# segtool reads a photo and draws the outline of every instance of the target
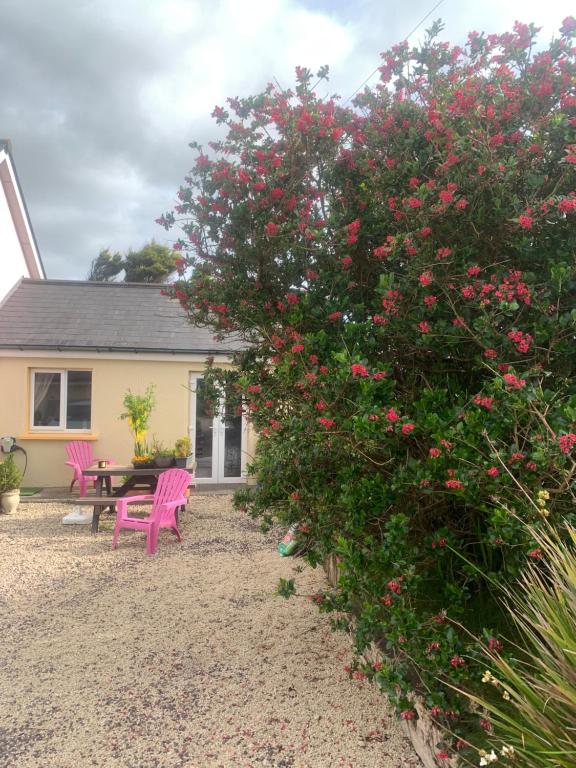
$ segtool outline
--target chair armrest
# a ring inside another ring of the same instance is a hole
[[[117,498],[117,501],[127,504],[130,503],[136,503],[139,501],[151,500],[155,497],[152,493],[147,495],[132,496],[120,497],[110,497],[113,498]]]
[[[66,461],[65,464],[66,465],[75,468],[80,469],[79,465],[75,462],[70,461]]]
[[[164,503],[162,506],[163,508],[170,509],[175,508],[179,506],[186,505],[187,501],[187,498],[183,497],[180,499]]]

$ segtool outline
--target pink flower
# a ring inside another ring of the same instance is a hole
[[[253,384],[248,387],[248,393],[255,394],[261,392],[261,386],[258,384]]]
[[[333,427],[336,423],[334,419],[327,418],[323,417],[321,417],[317,419],[317,421],[328,430]]]
[[[351,369],[352,375],[356,377],[358,376],[364,378],[369,376],[367,368],[363,365],[359,364],[352,364]]]
[[[287,301],[289,305],[297,305],[299,302],[299,298],[297,294],[292,293],[288,293],[286,296]]]
[[[386,419],[392,423],[398,421],[400,417],[397,413],[394,408],[390,408],[386,414]]]
[[[403,710],[400,714],[401,719],[408,721],[412,720],[416,718],[417,714],[415,710]]]
[[[499,653],[502,651],[503,647],[502,643],[496,638],[495,637],[491,637],[488,642],[488,646],[490,651]]]
[[[485,358],[490,359],[495,359],[497,356],[497,352],[494,348],[490,348],[485,350],[483,354]]]
[[[274,201],[278,201],[282,198],[284,193],[282,189],[278,187],[276,187],[272,189],[270,193],[271,197]]]
[[[429,324],[425,321],[421,321],[418,326],[421,333],[426,334],[430,332],[430,328]]]
[[[468,202],[466,198],[461,198],[455,203],[455,208],[460,209],[458,210],[463,210],[468,206]]]
[[[572,433],[561,435],[558,440],[560,449],[565,455],[569,455],[571,453],[572,449],[576,443],[576,434]]]
[[[476,265],[475,265],[468,268],[467,272],[470,277],[475,277],[479,275],[481,271],[480,267]]]
[[[474,403],[488,410],[492,410],[494,398],[490,397],[484,397],[479,394],[474,397]]]
[[[449,191],[443,190],[438,194],[442,203],[447,204],[451,203],[453,200],[453,193]]]
[[[414,209],[422,207],[422,200],[418,198],[414,197],[409,197],[407,202],[409,207]]]
[[[304,352],[305,346],[301,344],[296,344],[292,346],[291,351],[294,353]]]
[[[345,270],[349,268],[353,262],[353,261],[352,257],[348,256],[344,256],[340,261],[343,270],[344,269]]]
[[[377,372],[372,375],[372,379],[376,381],[379,381],[385,378],[387,374],[385,371],[379,371],[381,372]]]
[[[419,283],[425,287],[429,286],[432,282],[433,277],[431,272],[425,272],[427,273],[422,273],[419,278]]]
[[[269,222],[266,226],[266,232],[268,236],[274,236],[278,234],[279,229],[278,225],[272,222]]]
[[[452,253],[452,249],[448,247],[441,247],[443,248],[438,248],[437,253],[437,259],[443,259],[449,257]]]
[[[456,490],[463,490],[464,486],[462,482],[458,480],[454,479],[450,479],[446,481],[445,480],[445,484],[446,488]]]
[[[403,425],[401,430],[404,435],[408,435],[414,430],[415,426],[414,424],[408,423]]]
[[[496,467],[492,467],[487,470],[487,475],[490,477],[498,477],[500,473],[498,469]]]
[[[426,296],[424,299],[424,303],[428,309],[432,308],[435,305],[437,301],[437,297],[435,296]]]
[[[528,230],[532,228],[533,222],[533,218],[525,215],[520,215],[518,218],[518,223],[521,228]]]
[[[445,750],[440,750],[436,752],[436,758],[441,760],[446,759],[450,759],[450,754]]]
[[[542,555],[542,550],[539,548],[537,548],[533,550],[529,552],[528,551],[528,556],[533,559],[541,559]]]
[[[382,245],[374,249],[373,253],[374,257],[380,259],[385,257],[390,254],[391,250],[389,246]]]
[[[429,454],[430,458],[436,458],[440,457],[442,453],[440,449],[435,447],[429,449]]]
[[[513,373],[508,373],[503,376],[506,386],[515,389],[520,389],[525,386],[526,382],[524,379],[518,379]]]
[[[328,319],[332,321],[336,321],[340,319],[343,315],[344,314],[340,311],[335,311],[328,315]]]
[[[461,657],[457,655],[456,655],[450,659],[450,665],[454,668],[456,668],[465,666],[465,660]]]
[[[419,233],[421,237],[428,237],[432,232],[432,231],[431,227],[427,226],[420,229]]]
[[[299,501],[301,497],[298,491],[295,491],[290,494],[290,498],[295,501]]]

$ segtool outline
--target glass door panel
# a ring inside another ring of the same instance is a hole
[[[212,479],[214,475],[214,460],[215,454],[214,447],[215,427],[215,422],[211,408],[205,397],[204,390],[204,383],[202,379],[196,379],[196,407],[195,430],[195,448],[196,469],[195,474],[197,478],[207,478]]]
[[[224,426],[223,435],[224,439],[223,454],[223,475],[227,478],[240,478],[242,467],[242,416],[228,413],[231,409],[226,408],[226,415],[224,421]]]

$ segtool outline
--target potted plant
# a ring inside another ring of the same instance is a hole
[[[132,458],[132,464],[135,469],[147,468],[154,467],[154,458],[151,446],[150,448],[146,442],[142,442],[138,444],[138,452],[135,452]]]
[[[168,468],[174,465],[174,451],[163,446],[161,443],[155,442],[153,445],[151,453],[153,457],[154,465],[159,468]]]
[[[0,464],[0,499],[1,511],[6,514],[14,513],[17,510],[20,499],[20,485],[22,478],[22,474],[15,463],[13,454],[9,454],[7,458]]]
[[[134,438],[134,452],[133,463],[135,467],[137,462],[140,465],[147,462],[149,467],[152,460],[149,451],[144,440],[149,427],[150,416],[156,404],[153,385],[149,385],[143,395],[139,395],[132,393],[130,389],[125,394],[123,402],[125,412],[120,415],[120,419],[128,421],[129,428]]]
[[[191,454],[191,442],[188,437],[184,437],[177,440],[175,444],[174,457],[175,455],[175,466],[182,468],[187,468],[191,466],[193,460]]]

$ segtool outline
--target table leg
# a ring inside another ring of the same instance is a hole
[[[102,508],[101,504],[95,504],[94,506],[92,522],[91,530],[92,534],[97,534],[99,526],[99,519]],[[102,496],[102,477],[98,475],[96,478],[95,489],[95,494],[98,498]]]

